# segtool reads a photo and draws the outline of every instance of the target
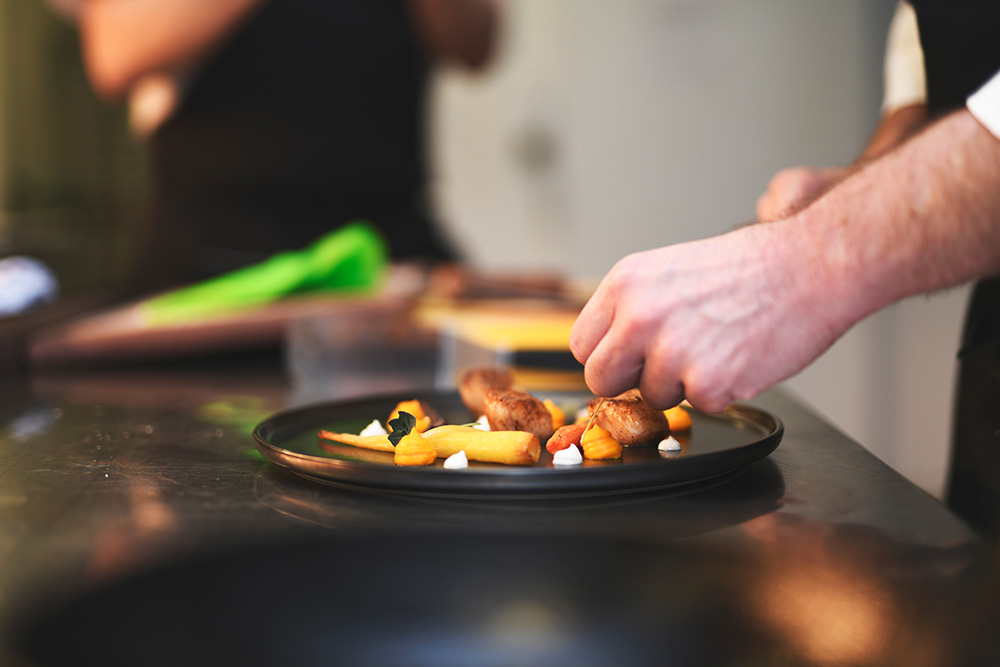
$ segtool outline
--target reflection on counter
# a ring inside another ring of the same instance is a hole
[[[307,481],[276,465],[263,466],[254,481],[254,496],[267,507],[305,523],[336,530],[403,529],[414,531],[452,530],[459,532],[479,532],[485,523],[496,531],[547,534],[586,534],[595,532],[601,536],[667,541],[730,527],[779,509],[784,491],[782,474],[770,460],[763,460],[741,471],[664,490],[612,496],[591,495],[579,498],[511,499],[442,498],[429,495],[408,495],[344,488]],[[655,531],[648,530],[655,523]]]
[[[138,655],[146,665],[235,664],[496,665],[909,665],[936,667],[982,664],[954,627],[967,620],[976,594],[967,576],[962,588],[944,594],[936,584],[954,571],[971,572],[982,562],[962,549],[929,549],[917,554],[912,547],[869,540],[863,532],[846,525],[798,545],[763,540],[739,550],[683,541],[660,545],[634,538],[593,535],[456,532],[447,527],[425,532],[402,530],[350,534],[339,532],[250,544],[183,559],[63,602],[25,618],[19,648],[39,667],[86,655],[101,664],[127,664]],[[907,580],[907,561],[928,572],[921,585]],[[114,641],[105,638],[104,628],[115,628]]]

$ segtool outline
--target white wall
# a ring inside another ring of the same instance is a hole
[[[507,0],[505,45],[500,59],[485,78],[450,72],[439,79],[434,120],[437,201],[447,224],[473,261],[488,269],[553,269],[579,279],[597,279],[627,252],[720,233],[753,216],[754,202],[775,170],[794,164],[839,164],[852,160],[876,123],[880,91],[882,41],[894,0]],[[963,293],[940,299],[911,301],[880,314],[851,333],[788,387],[822,414],[931,492],[939,494],[949,428],[952,367]]]

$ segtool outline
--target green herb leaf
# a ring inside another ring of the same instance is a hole
[[[398,417],[389,421],[388,424],[392,430],[388,437],[394,448],[404,436],[410,433],[412,429],[416,426],[416,418],[411,414],[401,410]]]

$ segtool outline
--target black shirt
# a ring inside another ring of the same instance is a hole
[[[322,234],[354,219],[367,218],[383,231],[394,257],[444,258],[452,254],[436,233],[423,201],[426,180],[425,109],[429,63],[415,35],[403,0],[270,0],[254,13],[199,70],[176,113],[156,133],[151,143],[157,223],[189,237],[197,247],[245,251],[247,259],[305,245]]]

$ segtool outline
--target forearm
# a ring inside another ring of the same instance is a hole
[[[899,145],[916,134],[927,125],[927,113],[925,104],[913,104],[890,111],[883,116],[864,150],[857,162],[865,162],[880,156]]]
[[[177,71],[193,66],[208,54],[261,0],[84,0],[79,19],[84,58],[89,78],[99,94],[108,99],[115,99],[123,96],[137,79],[148,73]]]
[[[927,123],[926,107],[922,104],[913,104],[893,110],[884,115],[865,149],[855,162],[849,166],[817,169],[805,167],[794,167],[781,170],[773,176],[767,188],[757,201],[757,216],[760,221],[770,221],[785,218],[802,210],[866,164],[898,146],[919,132]]]
[[[862,167],[822,198],[786,222],[801,225],[801,231],[787,230],[797,237],[809,236],[815,245],[800,248],[817,259],[813,267],[816,293],[833,291],[829,304],[841,304],[835,317],[845,319],[848,325],[893,302],[912,295],[954,286],[1000,272],[1000,142],[963,109],[934,123],[918,136]]]

